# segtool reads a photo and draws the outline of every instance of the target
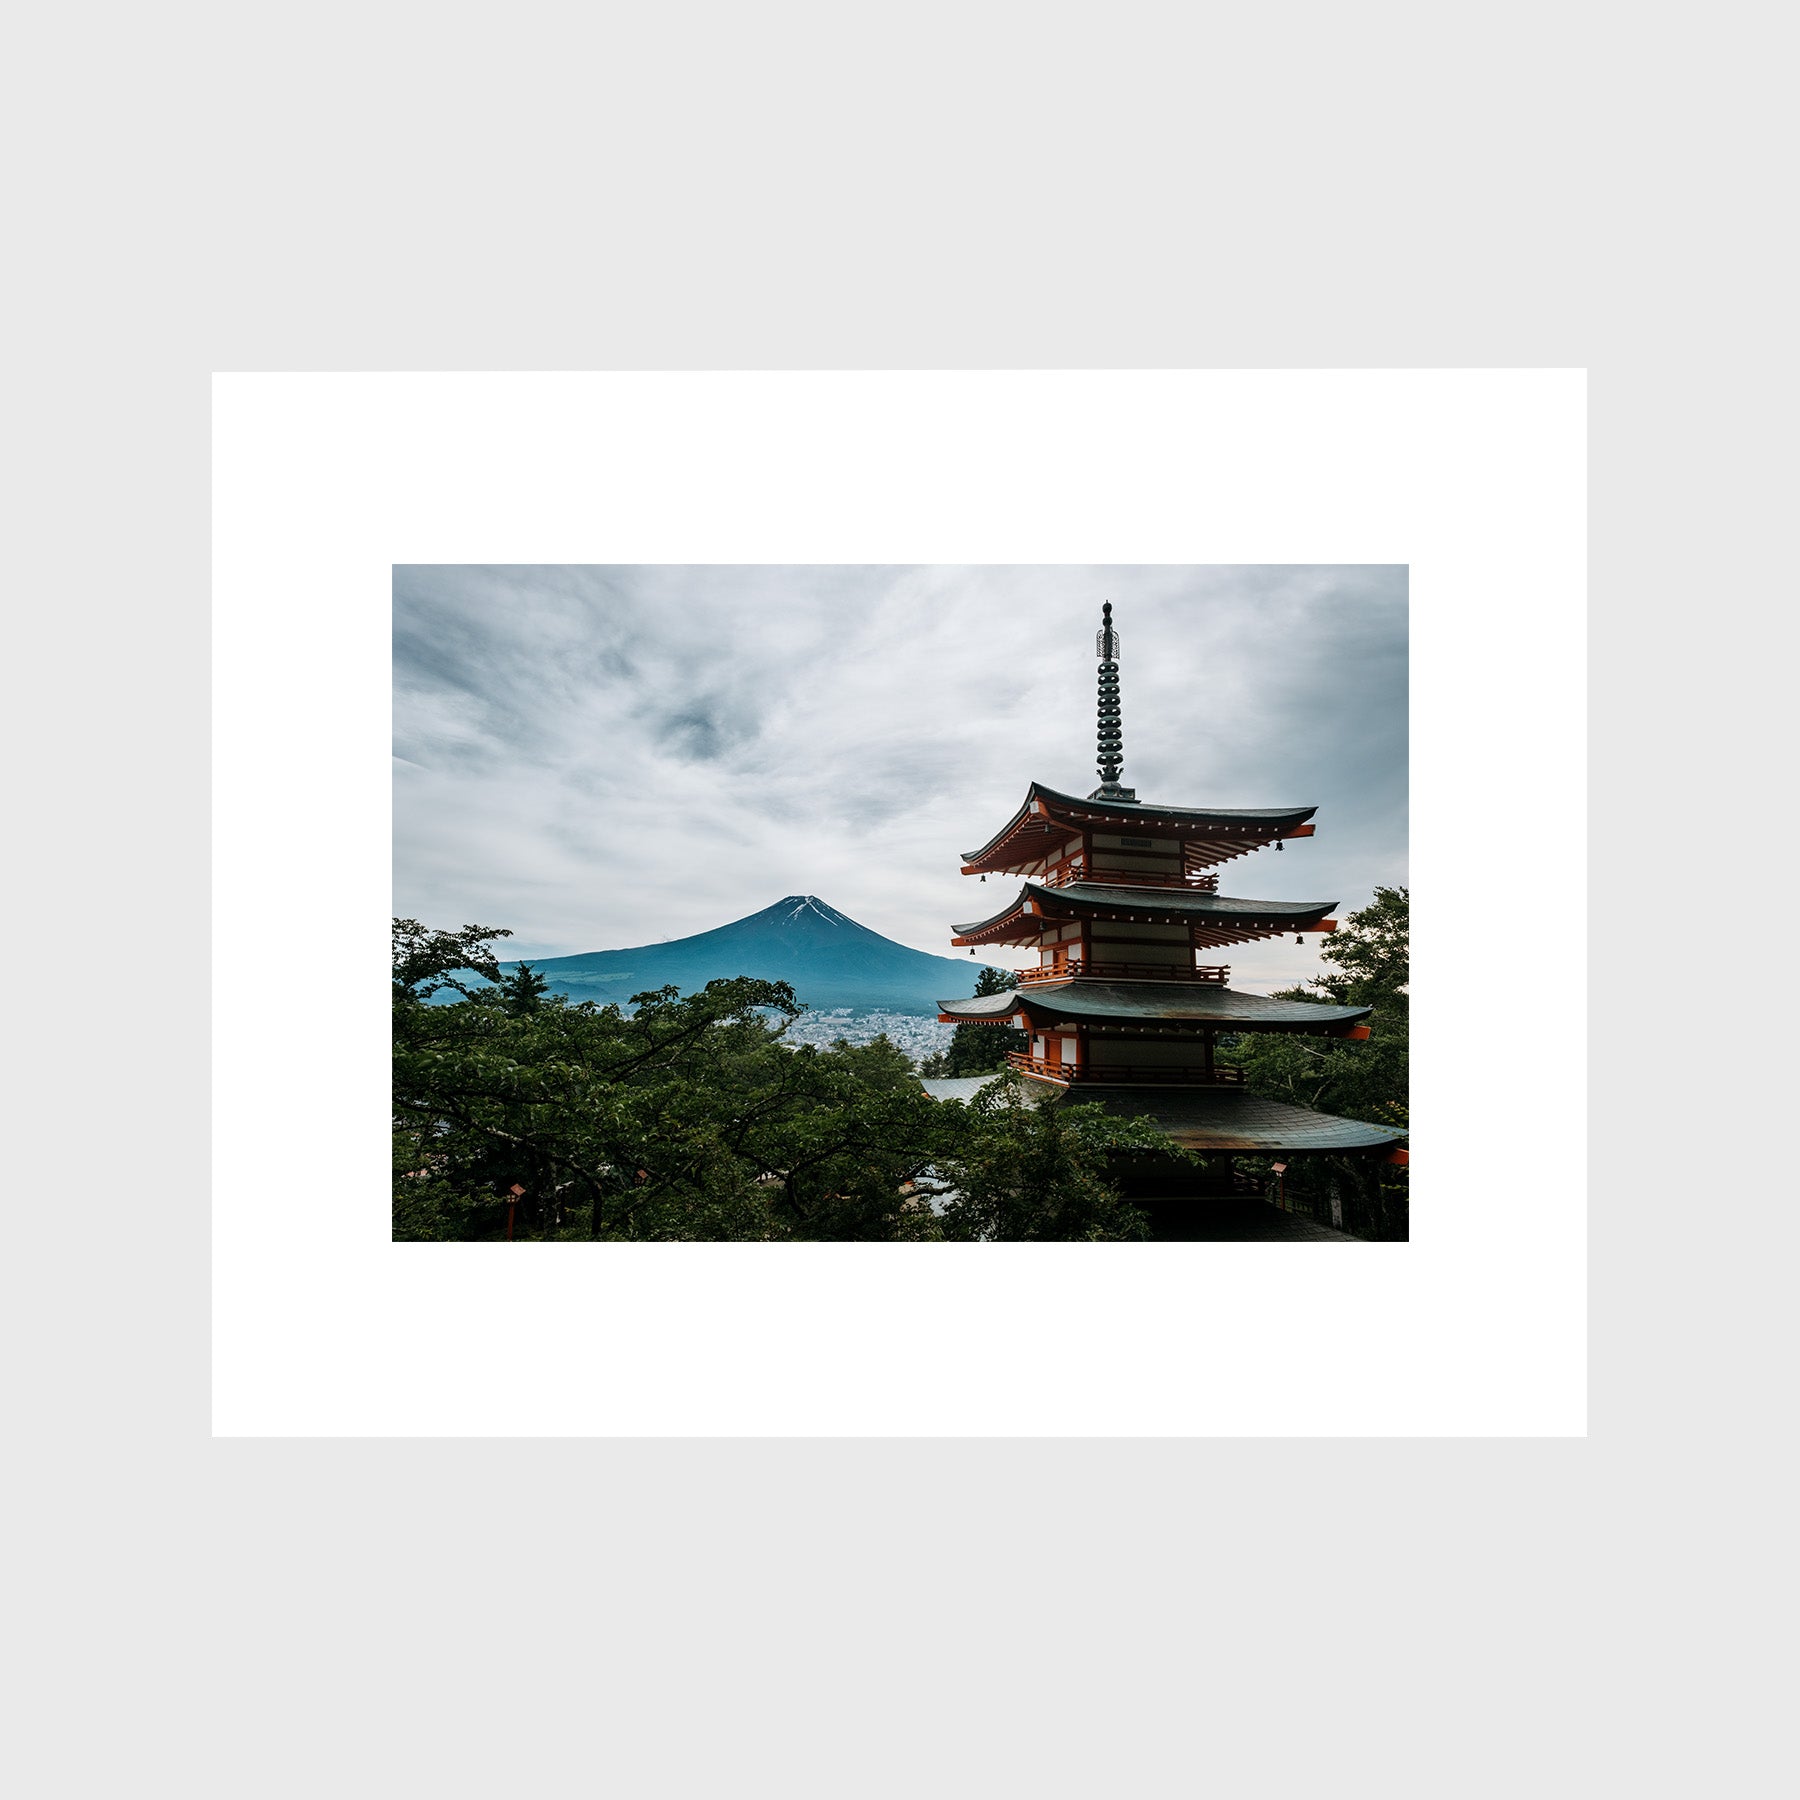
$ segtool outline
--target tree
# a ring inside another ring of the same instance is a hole
[[[1371,904],[1349,915],[1337,932],[1328,935],[1321,956],[1339,972],[1316,978],[1313,985],[1325,991],[1350,996],[1342,1003],[1365,1004],[1405,991],[1409,978],[1409,890],[1404,887],[1377,887]]]
[[[974,1109],[928,1099],[904,1054],[887,1040],[821,1049],[784,1041],[801,1009],[787,984],[743,978],[713,982],[693,995],[668,987],[632,996],[631,1009],[570,1002],[496,970],[487,927],[444,933],[396,920],[394,1007],[394,1233],[399,1239],[504,1237],[510,1190],[518,1186],[517,1234],[526,1238],[903,1240],[1131,1237],[1142,1223],[1107,1180],[1108,1154],[1150,1128],[1076,1116],[1084,1109],[1026,1109],[985,1096]],[[461,969],[483,976],[488,986],[458,983]]]
[[[538,1010],[549,983],[527,963],[521,962],[512,974],[503,976],[496,985],[502,997],[502,1003],[511,1015],[521,1016]]]
[[[964,1077],[998,1071],[1007,1067],[1007,1052],[1025,1049],[1026,1034],[1015,1027],[965,1022],[957,1025],[946,1049],[922,1060],[919,1073],[927,1077]],[[974,993],[979,996],[1010,992],[1017,987],[1017,972],[985,965],[979,970]]]
[[[714,1238],[905,1236],[936,1232],[931,1206],[907,1195],[939,1146],[936,1106],[920,1090],[907,1058],[890,1042],[822,1051],[782,1044],[782,1032],[800,1010],[787,984],[747,980],[717,982],[686,998],[671,987],[633,996],[631,1012],[544,995],[537,978],[497,977],[484,927],[437,934],[404,920],[396,924],[395,1011],[396,1234],[408,1238],[502,1236],[507,1191],[519,1185],[522,1236]],[[446,977],[464,967],[494,983],[477,988]],[[462,996],[453,1004],[429,1003],[445,984]]]
[[[960,1239],[1119,1241],[1148,1237],[1146,1215],[1123,1199],[1113,1174],[1119,1152],[1148,1151],[1194,1160],[1171,1146],[1157,1127],[1139,1119],[1118,1119],[1096,1105],[1072,1105],[1026,1093],[1016,1080],[991,1084],[966,1106],[947,1101],[945,1111],[958,1116],[964,1130],[939,1170],[955,1191],[944,1208],[945,1236]]]
[[[1248,1091],[1302,1106],[1403,1131],[1408,1124],[1409,890],[1403,887],[1377,887],[1372,904],[1348,915],[1338,932],[1329,935],[1320,956],[1331,967],[1307,984],[1273,996],[1371,1007],[1369,1039],[1361,1042],[1280,1034],[1242,1034],[1222,1042],[1228,1059],[1244,1069]],[[1404,1169],[1373,1163],[1367,1156],[1296,1159],[1288,1177],[1288,1187],[1303,1199],[1322,1194],[1334,1178],[1347,1193],[1351,1219],[1365,1235],[1405,1237],[1407,1230],[1407,1178]]]
[[[468,970],[496,983],[502,974],[489,946],[494,939],[513,935],[505,929],[469,925],[454,933],[431,930],[412,918],[393,920],[393,977],[397,1001],[403,993],[423,1002],[446,986],[466,995],[471,991],[453,978],[455,971]]]

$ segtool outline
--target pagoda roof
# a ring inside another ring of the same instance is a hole
[[[1180,1022],[1238,1031],[1341,1033],[1370,1015],[1372,1008],[1266,997],[1205,983],[1140,981],[1119,983],[1079,978],[1060,984],[938,1003],[943,1019],[959,1021],[999,1021],[1023,1012],[1035,1026],[1065,1021],[1080,1023]]]
[[[1049,835],[1056,826],[1090,830],[1116,824],[1132,830],[1160,824],[1191,840],[1206,841],[1206,827],[1217,827],[1221,837],[1215,862],[1264,842],[1291,835],[1315,814],[1317,807],[1243,809],[1178,807],[1136,800],[1082,798],[1051,789],[1034,781],[1013,818],[982,849],[963,855],[969,873],[983,872],[1034,859],[1025,854],[1029,837]],[[1042,803],[1034,815],[1033,802]]]
[[[1210,943],[1226,943],[1287,930],[1317,930],[1336,902],[1270,901],[1223,896],[1203,891],[1168,887],[1134,888],[1081,881],[1058,887],[1026,880],[1014,902],[986,920],[954,925],[956,945],[1005,941],[1001,934],[1016,920],[1034,919],[1121,918],[1138,922],[1188,923],[1198,927]]]
[[[1124,1086],[1058,1088],[1001,1072],[978,1077],[921,1081],[920,1086],[935,1099],[969,1100],[993,1082],[1015,1080],[1038,1092],[1041,1104],[1098,1105],[1113,1116],[1142,1118],[1155,1125],[1178,1146],[1199,1152],[1327,1153],[1395,1149],[1406,1134],[1361,1121],[1348,1120],[1233,1089]]]
[[[1145,1118],[1181,1147],[1202,1152],[1338,1152],[1394,1148],[1405,1135],[1381,1126],[1341,1118],[1226,1088],[1085,1087],[1067,1090],[1052,1098],[1058,1104],[1100,1104],[1110,1115]]]
[[[1005,1071],[969,1077],[921,1078],[919,1084],[928,1097],[938,1100],[968,1101],[992,1082],[1001,1078]]]

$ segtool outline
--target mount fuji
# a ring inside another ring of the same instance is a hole
[[[971,992],[981,964],[919,952],[878,934],[811,895],[790,895],[765,909],[709,931],[657,944],[524,961],[546,978],[549,990],[574,999],[627,1004],[631,995],[673,983],[688,995],[715,979],[742,976],[790,982],[800,1000],[815,1008],[936,1015],[938,1001]]]

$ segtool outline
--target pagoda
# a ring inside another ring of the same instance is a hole
[[[1336,930],[1332,901],[1244,899],[1220,894],[1218,868],[1242,856],[1313,836],[1313,807],[1229,809],[1148,803],[1120,783],[1123,760],[1119,667],[1121,643],[1107,602],[1098,640],[1098,787],[1084,798],[1032,782],[1018,811],[984,846],[963,856],[964,876],[1020,878],[1018,894],[992,916],[953,927],[958,947],[1020,946],[1037,952],[1037,966],[1018,972],[1015,990],[940,1003],[940,1021],[1020,1027],[1028,1046],[1008,1057],[1013,1069],[1047,1099],[1079,1099],[1155,1122],[1172,1143],[1209,1157],[1212,1189],[1230,1188],[1233,1155],[1357,1154],[1403,1162],[1397,1132],[1250,1095],[1241,1070],[1216,1059],[1220,1034],[1275,1032],[1366,1040],[1371,1008],[1272,998],[1234,990],[1216,953],[1233,944]],[[1153,1171],[1142,1170],[1125,1188],[1149,1199],[1160,1187]],[[1165,1173],[1160,1189],[1198,1187],[1188,1165]]]

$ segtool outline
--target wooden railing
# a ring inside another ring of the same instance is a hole
[[[1174,1067],[1165,1064],[1151,1065],[1098,1064],[1079,1068],[1075,1078],[1086,1083],[1172,1084],[1215,1087],[1242,1087],[1246,1078],[1242,1069],[1221,1064],[1216,1066],[1210,1075],[1200,1066]]]
[[[1098,1085],[1113,1084],[1172,1084],[1215,1087],[1242,1087],[1245,1078],[1243,1069],[1217,1064],[1210,1075],[1200,1066],[1140,1065],[1118,1064],[1085,1065],[1050,1061],[1024,1052],[1008,1052],[1007,1061],[1018,1072],[1064,1082]]]
[[[1226,965],[1186,966],[1105,960],[1059,959],[1050,965],[1016,972],[1021,985],[1080,977],[1111,980],[1148,980],[1191,981],[1223,986],[1228,982],[1230,970]]]

